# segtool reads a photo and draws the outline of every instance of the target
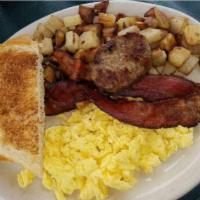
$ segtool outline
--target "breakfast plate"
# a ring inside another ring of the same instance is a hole
[[[112,191],[108,199],[111,200],[161,200],[159,199],[168,200],[177,199],[179,198],[189,191],[200,182],[200,174],[199,170],[200,162],[200,134],[199,136],[200,128],[198,125],[194,131],[194,144],[190,147],[177,152],[165,162],[155,170],[152,174],[148,175],[138,174],[138,179],[140,180],[133,189],[125,192],[120,192]],[[20,169],[19,167],[12,164],[2,163],[0,166],[1,179],[0,180],[0,200],[9,200],[13,199],[18,200],[47,200],[54,200],[55,198],[53,194],[43,188],[41,181],[37,180],[25,190],[18,187],[16,176]],[[124,13],[128,15],[135,15],[142,16],[146,11],[155,6],[166,13],[169,16],[183,16],[188,17],[191,22],[195,24],[199,22],[187,15],[178,11],[165,7],[153,4],[133,1],[111,1],[108,10],[109,13]],[[30,34],[32,35],[38,24],[46,21],[49,17],[49,15],[36,21],[17,32],[13,37],[25,34]],[[76,6],[53,13],[55,15],[62,17],[69,15],[75,15],[78,11],[78,6]],[[194,81],[199,82],[200,69],[198,68],[193,71],[188,78]],[[58,123],[57,118],[53,117],[46,117],[46,126],[49,127]],[[76,199],[76,194],[67,198],[70,199]],[[95,3],[91,3],[87,6],[91,6]]]

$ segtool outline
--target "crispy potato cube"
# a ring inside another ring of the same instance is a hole
[[[114,27],[116,19],[116,16],[112,14],[103,13],[99,13],[98,17],[99,17],[98,21],[99,23],[104,25],[104,27]]]
[[[76,33],[80,34],[87,31],[91,31],[95,32],[99,37],[101,34],[101,33],[103,26],[102,24],[91,24],[87,25],[80,25],[76,26],[75,31]]]
[[[156,67],[156,69],[158,72],[158,74],[162,74],[164,69],[164,66],[158,66],[160,67]]]
[[[79,35],[76,33],[72,31],[68,31],[70,32],[66,32],[65,39],[66,37],[65,42],[65,49],[72,53],[74,53],[78,50],[79,46]]]
[[[39,46],[40,46],[40,49],[43,55],[49,55],[53,53],[53,43],[51,38],[44,38],[41,42]]]
[[[64,32],[60,30],[56,30],[55,35],[55,45],[57,48],[62,46],[62,45],[65,41],[65,33]]]
[[[140,30],[140,34],[141,34],[146,38],[149,43],[150,44],[155,43],[159,41],[164,38],[167,34],[167,32],[163,30],[160,29],[148,28],[146,29],[145,29],[141,31]]]
[[[136,24],[137,20],[137,18],[135,17],[124,17],[122,18],[121,18],[116,22],[118,26],[118,29],[121,30],[128,27]]]
[[[187,25],[184,29],[184,37],[186,41],[189,45],[199,45],[200,43],[200,25],[198,24],[194,24],[190,25]]]
[[[169,53],[169,62],[173,65],[177,67],[181,67],[190,56],[191,54],[191,52],[183,47],[174,47]]]
[[[184,74],[187,75],[189,75],[192,71],[198,64],[199,62],[199,58],[197,56],[191,55],[190,56],[183,65],[183,66],[179,68],[179,71]]]
[[[153,28],[157,28],[158,26],[158,20],[154,17],[146,17],[144,21],[145,24],[149,27]]]
[[[155,7],[152,8],[150,8],[144,15],[144,17],[155,17],[155,14],[154,9]]]
[[[131,33],[137,32],[135,33],[137,33],[141,30],[135,25],[128,27],[120,31],[119,31],[117,35],[120,36],[127,35],[125,34]]]
[[[160,73],[153,67],[152,66],[148,72],[148,74],[153,75],[158,75]]]
[[[53,71],[52,67],[48,66],[44,69],[44,78],[47,82],[52,83],[54,82],[56,78],[54,70]]]
[[[63,18],[64,24],[66,27],[70,27],[82,24],[82,20],[79,14],[71,16],[67,16]]]
[[[175,34],[176,33],[182,34],[185,27],[185,26],[189,24],[188,19],[185,17],[177,16],[173,16],[175,17],[171,17],[170,20],[170,31]]]
[[[43,40],[45,37],[50,38],[53,36],[53,33],[44,25],[40,23],[39,23],[33,35],[33,39],[39,41]]]
[[[187,49],[191,51],[191,54],[196,55],[200,55],[200,44],[198,45],[190,45],[186,43],[188,42],[186,42],[184,37],[182,37],[181,40],[180,44]]]
[[[63,27],[64,25],[64,23],[62,19],[57,16],[52,15],[45,24],[46,27],[54,33],[57,32],[55,31]]]
[[[167,55],[165,51],[160,49],[156,49],[152,51],[152,62],[153,66],[160,66],[165,64],[167,57]]]
[[[169,29],[170,25],[170,21],[168,17],[166,16],[164,12],[160,11],[158,8],[154,7],[152,8],[146,12],[144,16],[147,17],[155,17],[158,22],[158,27],[161,28],[165,29]]]
[[[164,13],[158,9],[156,8],[154,8],[155,18],[157,19],[158,23],[158,25],[160,28],[167,29],[170,27],[170,23],[169,18],[164,14],[166,13]]]
[[[96,33],[95,33],[92,31],[86,31],[88,32],[83,32],[80,36],[79,44],[79,48],[82,49],[87,50],[85,49],[95,48],[99,46],[100,44],[100,40]]]
[[[95,8],[88,7],[81,5],[79,7],[79,13],[82,19],[85,24],[90,24],[93,22],[94,14],[95,16],[94,9]]]
[[[169,32],[165,38],[161,40],[160,44],[160,48],[164,50],[169,51],[175,47],[177,43],[176,42],[175,36],[172,34],[170,33]]]
[[[168,62],[166,62],[164,66],[164,68],[162,72],[163,75],[171,75],[175,73],[177,69],[177,68],[170,63]]]
[[[109,6],[109,1],[108,0],[104,0],[99,3],[95,4],[94,8],[95,12],[96,14],[97,12],[97,14],[101,12],[101,13],[105,13],[107,10],[108,4]]]

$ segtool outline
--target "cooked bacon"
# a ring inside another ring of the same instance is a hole
[[[73,80],[78,80],[84,77],[85,71],[85,66],[81,61],[80,59],[75,59],[71,57],[68,53],[61,50],[55,50],[53,54],[53,58],[59,63],[59,67],[62,72]]]
[[[190,96],[183,98],[175,98],[167,100],[163,100],[158,102],[151,103],[140,101],[116,100],[114,100],[104,96],[96,91],[90,91],[88,93],[94,104],[98,107],[103,111],[109,114],[115,118],[123,122],[137,126],[147,128],[163,128],[174,127],[180,125],[187,127],[191,127],[196,125],[200,120],[200,94],[194,94]]]
[[[71,80],[66,80],[68,81],[63,81],[55,84],[53,87],[48,90],[46,90],[45,99],[45,111],[46,115],[52,115],[64,112],[69,111],[75,108],[77,103],[88,99],[88,97],[85,91],[85,86],[76,82]]]
[[[200,87],[199,84],[196,84],[193,82],[184,78],[176,76],[160,75],[149,75],[144,77],[139,81],[128,88],[121,91],[114,95],[116,95],[134,97],[140,97],[144,99],[146,101],[152,102],[176,97],[184,97],[190,94],[196,93],[196,92],[200,91]]]

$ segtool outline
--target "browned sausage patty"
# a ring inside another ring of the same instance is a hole
[[[89,76],[92,81],[101,89],[108,92],[115,92],[123,88],[128,86],[132,83],[137,80],[147,72],[151,65],[151,51],[149,45],[143,36],[137,33],[132,33],[134,34],[129,34],[125,36],[115,38],[100,47],[97,52],[93,63],[88,66]]]

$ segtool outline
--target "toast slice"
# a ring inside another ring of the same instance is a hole
[[[44,89],[43,78],[42,57],[39,51],[38,43],[33,41],[26,36],[21,37],[9,40],[0,45],[0,156],[21,164],[27,169],[31,171],[36,175],[41,176],[42,170],[42,146],[44,127],[44,120],[45,116],[44,111]]]

